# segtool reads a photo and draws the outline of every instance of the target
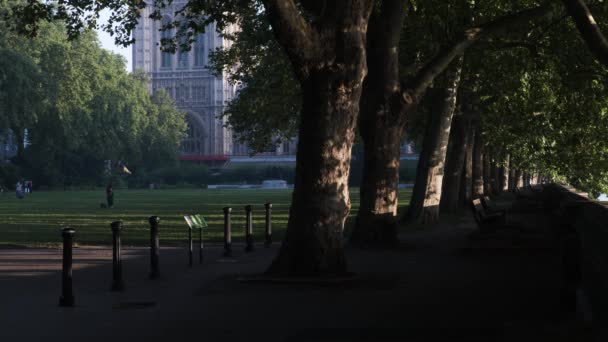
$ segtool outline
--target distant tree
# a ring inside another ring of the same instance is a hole
[[[11,128],[19,141],[23,141],[23,132],[27,128],[29,145],[25,151],[21,143],[19,157],[15,160],[30,177],[35,177],[37,184],[59,185],[64,184],[93,183],[103,178],[103,160],[121,160],[134,169],[159,167],[168,162],[174,163],[177,159],[179,145],[186,128],[184,114],[178,111],[166,94],[160,93],[153,97],[149,95],[145,78],[140,74],[127,74],[124,59],[101,48],[94,32],[85,30],[75,39],[69,39],[64,23],[60,22],[40,23],[40,32],[36,37],[28,38],[4,32],[0,39],[0,125]]]
[[[6,48],[0,48],[0,129],[4,129],[9,128],[16,138],[18,149],[17,158],[23,158],[24,146],[24,134],[26,129],[31,127],[37,120],[40,113],[44,106],[42,95],[42,78],[38,66],[34,63],[30,57],[19,52]]]

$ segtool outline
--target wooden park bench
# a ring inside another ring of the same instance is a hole
[[[189,248],[189,265],[192,266],[193,262],[193,236],[192,231],[198,228],[199,232],[199,263],[203,263],[203,228],[207,228],[208,226],[206,222],[202,216],[198,214],[194,215],[189,215],[183,216],[189,228],[188,236],[189,238],[188,242]]]
[[[504,211],[499,212],[495,212],[487,210],[483,205],[481,199],[477,198],[472,200],[472,207],[473,213],[475,220],[480,228],[486,228],[490,225],[496,224],[504,222],[505,215]]]

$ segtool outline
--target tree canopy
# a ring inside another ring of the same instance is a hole
[[[576,38],[578,34],[573,22],[562,16],[557,18],[527,40],[496,41],[490,49],[478,55],[477,64],[482,77],[478,77],[473,89],[481,101],[478,109],[482,114],[484,139],[500,164],[509,155],[513,166],[519,169],[536,171],[556,179],[569,182],[584,190],[597,193],[608,191],[606,181],[608,142],[605,138],[608,108],[605,97],[608,69],[596,61],[583,42]]]
[[[163,163],[174,163],[177,159],[178,148],[186,128],[184,114],[177,110],[168,96],[160,92],[151,97],[148,92],[145,76],[139,73],[127,74],[122,57],[102,49],[95,34],[89,30],[70,40],[63,22],[40,23],[40,33],[34,38],[5,34],[0,42],[0,128],[10,128],[19,142],[23,141],[25,129],[29,145],[24,149],[20,143],[20,152],[15,161],[29,177],[35,177],[37,183],[49,185],[95,183],[103,178],[103,160],[123,160],[138,174]]]

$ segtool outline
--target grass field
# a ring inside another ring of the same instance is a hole
[[[264,225],[264,202],[273,202],[273,237],[276,242],[282,238],[287,222],[292,190],[214,190],[180,189],[178,190],[115,190],[115,207],[110,209],[100,208],[100,203],[105,202],[105,190],[91,191],[76,191],[36,192],[18,201],[12,192],[0,194],[0,245],[50,246],[60,244],[60,228],[70,226],[76,229],[76,243],[83,245],[111,244],[110,221],[123,220],[122,240],[124,245],[147,245],[149,240],[149,226],[147,218],[155,214],[161,218],[160,233],[161,245],[181,245],[187,237],[187,228],[182,216],[187,214],[198,213],[203,214],[210,227],[204,231],[205,241],[222,241],[223,231],[223,207],[232,206],[232,226],[234,242],[243,241],[245,218],[243,206],[249,204],[254,205],[254,235],[257,241],[262,241]],[[349,220],[353,220],[359,206],[358,189],[351,189],[352,208]],[[409,199],[412,190],[402,190],[400,194],[400,204],[404,205]]]

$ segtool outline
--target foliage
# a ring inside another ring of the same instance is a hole
[[[19,52],[6,48],[0,48],[0,129],[9,128],[15,131],[22,130],[26,128],[36,121],[38,115],[41,108],[41,90],[42,82],[39,68],[31,59]]]
[[[281,142],[295,137],[299,123],[301,104],[300,84],[296,81],[287,57],[274,38],[264,13],[259,10],[259,4],[252,2],[240,11],[237,22],[240,30],[225,35],[233,42],[230,46],[214,52],[211,57],[211,63],[215,73],[230,71],[230,81],[240,86],[236,98],[231,102],[223,115],[227,118],[228,124],[241,142],[246,142],[254,152],[269,150]]]
[[[19,179],[19,175],[20,173],[19,169],[16,165],[9,163],[0,163],[0,188],[5,190],[12,189]]]
[[[82,184],[100,184],[104,177],[103,160],[122,160],[132,170],[151,169],[167,164],[175,163],[180,142],[186,130],[185,115],[177,110],[169,97],[162,91],[150,98],[145,77],[141,74],[128,74],[124,69],[124,60],[120,57],[102,49],[94,33],[89,31],[82,32],[77,39],[69,40],[63,22],[39,23],[40,33],[32,39],[4,33],[0,42],[0,128],[9,127],[20,142],[27,128],[29,147],[21,150],[14,162],[20,165],[25,176],[36,180],[35,184],[52,186]]]
[[[578,33],[572,22],[563,17],[557,19],[543,30],[536,31],[527,42],[496,43],[494,47],[482,55],[479,62],[486,77],[479,79],[478,89],[480,97],[485,140],[499,162],[510,156],[514,168],[538,172],[558,180],[567,181],[581,189],[594,193],[608,191],[608,142],[605,135],[608,124],[608,104],[605,95],[608,90],[608,69],[595,61],[584,44],[577,37]]]
[[[501,37],[488,39],[467,52],[461,103],[480,112],[485,144],[497,163],[502,163],[509,154],[514,167],[568,180],[581,188],[595,192],[608,190],[608,147],[605,132],[608,125],[608,104],[605,99],[608,76],[606,69],[594,60],[581,40],[575,27],[562,9],[548,19],[527,27],[516,28]],[[238,23],[242,30],[228,36],[235,41],[232,47],[215,53],[213,59],[216,72],[228,70],[233,72],[233,81],[244,86],[226,115],[239,136],[261,150],[275,139],[288,136],[296,130],[299,107],[299,90],[283,53],[274,42],[260,2],[252,0],[233,0],[223,1],[202,0],[187,2],[187,6],[178,13],[179,20],[169,25],[178,29],[178,36],[165,43],[165,49],[186,48],[195,31],[203,29],[210,21],[217,21],[220,30]],[[466,28],[481,24],[516,11],[537,6],[546,2],[533,0],[499,1],[475,1],[413,0],[407,2],[408,11],[399,48],[401,77],[405,82],[425,63],[437,54]],[[37,2],[19,9],[18,13],[24,20],[16,27],[23,32],[33,33],[40,27],[39,18],[65,18],[70,33],[79,32],[85,25],[95,25],[95,20],[80,16],[82,8],[95,16],[103,6],[113,10],[119,41],[128,42],[131,36],[119,34],[132,28],[141,2],[108,1],[96,8],[94,0],[66,0],[57,8]],[[409,118],[408,133],[414,141],[422,135],[428,99],[420,105],[418,114]],[[597,2],[592,10],[601,29],[605,29],[606,18],[605,3]],[[168,0],[155,0],[160,9]],[[23,75],[24,80],[36,80],[33,75]],[[276,137],[273,132],[277,127],[281,131]]]

